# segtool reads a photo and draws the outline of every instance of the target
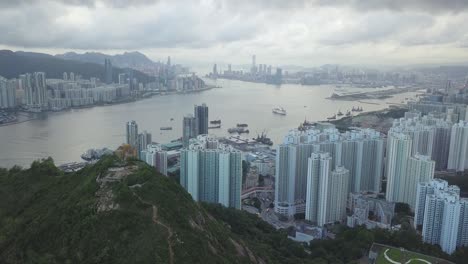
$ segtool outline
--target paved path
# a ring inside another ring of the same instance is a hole
[[[386,249],[384,252],[384,256],[387,261],[393,264],[403,264],[400,262],[398,262],[391,259],[387,254],[387,253],[389,250],[390,249]],[[432,264],[432,263],[426,260],[418,258],[414,258],[409,260],[404,264],[407,264],[412,263],[410,262],[417,260],[415,261],[420,261],[425,263],[428,264]]]

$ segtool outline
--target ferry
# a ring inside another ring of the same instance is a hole
[[[277,108],[273,108],[272,112],[276,114],[282,115],[286,115],[286,110],[284,108],[280,107],[275,107]]]
[[[172,127],[160,127],[160,130],[172,130]]]

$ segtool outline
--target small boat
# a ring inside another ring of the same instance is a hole
[[[172,130],[172,127],[160,127],[160,130]]]
[[[242,123],[238,124],[237,123],[237,127],[248,127],[248,124]]]
[[[332,116],[327,118],[327,120],[335,120],[336,119],[336,115],[334,115]]]
[[[221,120],[213,120],[209,122],[211,123],[209,124],[221,124]]]
[[[208,127],[208,129],[216,129],[221,128],[221,125],[219,124],[217,125]]]
[[[351,112],[348,110],[346,114],[346,118],[347,117],[351,116]]]
[[[337,116],[343,116],[343,113],[339,110],[337,114]]]
[[[170,118],[170,121],[174,121],[174,118]]]
[[[273,108],[272,112],[276,114],[282,115],[286,115],[286,110],[284,108],[280,107],[276,107],[274,108]]]

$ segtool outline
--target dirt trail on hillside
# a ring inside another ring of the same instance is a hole
[[[137,194],[132,190],[133,194],[138,198],[140,202],[147,205],[151,205],[152,207],[152,219],[153,223],[157,224],[165,228],[166,229],[168,234],[167,238],[169,257],[169,262],[170,264],[174,264],[174,259],[173,244],[172,239],[173,235],[173,231],[171,227],[158,220],[158,208],[156,205],[144,200]]]

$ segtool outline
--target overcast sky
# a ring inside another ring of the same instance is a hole
[[[314,66],[327,63],[352,64],[372,64],[393,65],[431,63],[468,63],[468,0],[311,0],[307,1],[293,0],[235,0],[215,1],[177,0],[167,1],[135,0],[131,1],[119,0],[36,0],[0,0],[0,48],[45,52],[54,54],[69,51],[98,51],[112,53],[139,50],[154,60],[164,59],[169,55],[177,62],[189,64],[202,64],[223,63],[250,64],[252,54],[257,54],[257,62],[278,65],[292,64],[306,66]]]

